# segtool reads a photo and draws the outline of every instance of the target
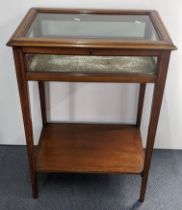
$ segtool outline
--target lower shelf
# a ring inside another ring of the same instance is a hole
[[[114,125],[83,124],[72,124],[50,123],[45,126],[42,131],[37,157],[37,171],[48,172],[73,172],[96,173],[141,173],[143,169],[144,159],[144,153],[141,141],[140,131],[136,126]]]

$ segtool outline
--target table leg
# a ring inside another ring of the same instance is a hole
[[[42,120],[43,126],[47,124],[47,120],[46,109],[46,100],[45,96],[46,98],[45,93],[45,82],[43,81],[38,81],[39,90],[40,102],[41,110]]]
[[[165,85],[167,73],[168,66],[170,54],[170,52],[162,52],[158,62],[158,75],[156,83],[154,87],[154,93],[153,97],[151,113],[150,118],[148,133],[147,142],[146,148],[145,157],[144,169],[142,175],[142,182],[140,196],[140,201],[143,201],[145,196],[146,188],[151,160],[153,149],[156,132],[157,128],[160,111],[161,107],[162,101]]]
[[[138,107],[137,118],[136,123],[137,127],[140,127],[142,115],[143,107],[144,103],[144,99],[146,87],[146,84],[145,83],[141,83],[140,86],[139,94]]]
[[[17,80],[18,84],[20,99],[22,112],[24,125],[26,140],[27,144],[27,148],[29,163],[32,187],[32,192],[33,198],[37,198],[38,195],[37,190],[37,179],[36,166],[35,153],[33,139],[33,130],[32,126],[31,113],[29,99],[29,94],[28,81],[26,81],[26,68],[25,63],[24,56],[20,48],[16,47],[18,48],[13,48],[14,58],[16,69]]]

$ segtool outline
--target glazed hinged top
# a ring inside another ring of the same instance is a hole
[[[11,46],[21,46],[54,47],[82,47],[105,48],[138,49],[175,49],[175,48],[159,16],[156,11],[140,11],[132,10],[128,11],[124,10],[89,10],[84,9],[80,10],[56,9],[36,8],[32,8],[28,13],[8,43]]]
[[[38,13],[35,18],[28,31],[24,36],[31,38],[49,38],[53,39],[60,38],[88,39],[108,39],[139,40],[159,40],[158,35],[154,28],[149,16],[145,15],[124,15],[110,14],[112,15],[104,14],[84,14],[54,13],[50,14],[46,13]]]

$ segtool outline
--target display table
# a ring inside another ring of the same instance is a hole
[[[67,172],[90,173],[121,173],[138,174],[142,176],[142,182],[140,200],[143,201],[145,193],[148,175],[158,121],[165,84],[171,49],[172,50],[176,49],[167,32],[156,11],[140,11],[135,10],[131,11],[121,10],[89,10],[85,9],[79,10],[40,8],[33,8],[28,13],[8,43],[8,45],[13,47],[14,57],[26,137],[33,193],[33,197],[37,198],[37,173],[42,172],[63,173]],[[129,125],[96,124],[58,123],[48,122],[46,114],[45,92],[44,81],[89,82],[97,82],[140,83],[140,88],[136,123]],[[41,109],[43,126],[37,150],[34,146],[29,97],[28,81],[38,81],[39,87]],[[154,83],[154,92],[151,110],[146,149],[144,152],[141,139],[140,127],[146,83]]]

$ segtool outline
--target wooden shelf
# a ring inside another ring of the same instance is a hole
[[[50,123],[43,128],[40,140],[40,144],[37,156],[37,171],[48,172],[74,172],[97,173],[141,173],[143,169],[144,159],[144,153],[141,141],[140,131],[136,126],[116,125],[81,124],[72,124]]]

